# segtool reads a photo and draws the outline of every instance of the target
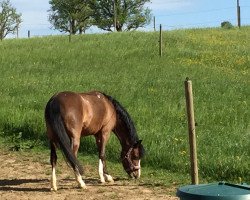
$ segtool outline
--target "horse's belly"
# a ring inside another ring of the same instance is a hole
[[[101,130],[99,129],[101,128],[94,127],[96,128],[92,127],[94,128],[88,127],[83,127],[81,134],[81,136],[85,136],[94,135]]]

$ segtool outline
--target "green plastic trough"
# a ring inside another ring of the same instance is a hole
[[[206,184],[194,185],[189,185],[181,187],[177,190],[177,195],[180,199],[181,200],[250,200],[250,186],[244,185],[237,185],[223,182],[219,182],[219,183]]]

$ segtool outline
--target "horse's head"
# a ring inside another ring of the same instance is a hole
[[[142,143],[141,145],[142,140],[139,140],[126,151],[122,151],[121,156],[122,162],[124,169],[128,174],[131,178],[139,178],[141,173],[140,159],[143,157],[144,153],[144,149]]]

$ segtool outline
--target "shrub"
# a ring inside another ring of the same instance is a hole
[[[233,27],[233,26],[229,21],[225,21],[221,23],[221,27],[225,29],[232,29]]]

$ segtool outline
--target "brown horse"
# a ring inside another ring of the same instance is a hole
[[[61,148],[67,163],[73,168],[77,181],[81,188],[86,188],[84,181],[82,179],[83,169],[78,160],[77,159],[77,153],[79,148],[81,136],[95,135],[95,138],[99,153],[99,172],[100,180],[103,184],[106,181],[113,182],[113,178],[107,173],[105,158],[105,147],[109,138],[111,130],[113,131],[119,140],[122,148],[121,155],[121,160],[125,170],[131,178],[139,178],[141,173],[140,164],[140,160],[144,153],[144,149],[141,142],[138,138],[134,124],[130,116],[120,103],[110,96],[100,92],[92,91],[94,92],[83,93],[65,92],[61,92],[51,97],[46,106],[45,111],[45,118],[47,130],[47,134],[50,141],[51,152],[50,159],[52,167],[51,189],[57,191],[55,170],[57,159],[56,150],[57,146]]]

